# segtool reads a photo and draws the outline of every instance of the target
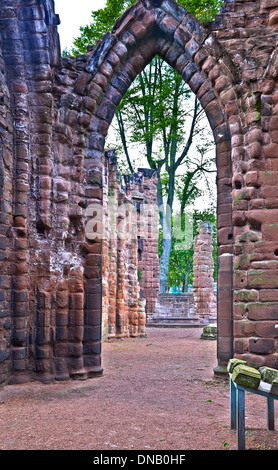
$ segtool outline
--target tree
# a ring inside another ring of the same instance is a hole
[[[156,170],[158,177],[158,190],[157,194],[160,220],[163,229],[162,250],[160,261],[160,293],[166,292],[167,286],[170,254],[172,245],[172,219],[177,179],[180,186],[179,198],[181,206],[180,211],[182,215],[191,196],[197,192],[196,180],[206,171],[210,171],[204,159],[194,168],[189,168],[189,164],[195,136],[204,137],[205,129],[200,125],[203,112],[197,98],[192,99],[192,92],[177,72],[165,63],[157,55],[150,64],[138,76],[126,94],[116,112],[116,119],[118,132],[129,172],[135,172],[130,152],[130,143],[143,144],[145,150],[144,154],[150,168]],[[73,55],[86,52],[87,46],[99,40],[107,30],[111,30],[116,20],[136,0],[107,0],[105,8],[92,13],[92,24],[80,28],[81,33],[80,37],[74,40]],[[203,21],[207,21],[213,18],[220,6],[219,0],[180,0],[179,3],[195,14]],[[183,178],[178,174],[183,166]]]
[[[173,238],[173,243],[172,245],[169,263],[168,288],[173,286],[177,287],[182,285],[182,292],[184,293],[188,292],[188,286],[190,282],[193,282],[193,274],[192,270],[193,266],[193,258],[194,254],[193,243],[197,233],[199,221],[208,222],[212,223],[213,227],[213,253],[212,253],[214,261],[214,278],[216,281],[217,275],[217,233],[215,209],[213,206],[205,211],[199,211],[195,210],[192,217],[193,221],[192,244],[184,249],[177,249],[177,241]],[[160,232],[160,238],[163,236]]]
[[[89,45],[94,45],[96,41],[101,40],[103,36],[107,31],[111,31],[117,19],[123,14],[125,10],[138,0],[107,0],[104,8],[96,11],[92,11],[91,15],[92,21],[87,25],[80,27],[81,36],[73,39],[73,46],[71,50],[71,55],[76,55],[81,53],[85,53]],[[204,23],[211,21],[219,11],[223,1],[219,0],[179,0],[179,4],[186,8],[190,12],[196,15],[199,20]]]
[[[147,68],[138,76],[133,85],[128,91],[117,110],[116,114],[119,135],[129,171],[134,173],[134,167],[129,150],[129,145],[134,143],[145,147],[144,155],[150,168],[156,171],[158,178],[158,191],[157,196],[159,209],[160,223],[163,228],[162,251],[160,258],[160,292],[165,294],[167,287],[167,282],[172,239],[172,219],[175,196],[178,192],[181,207],[180,214],[184,212],[186,206],[197,192],[197,186],[203,173],[212,171],[212,159],[207,159],[206,154],[212,141],[202,120],[204,113],[196,97],[192,98],[192,93],[188,86],[177,72],[163,61],[160,57],[156,56]],[[201,149],[200,145],[196,150],[197,158],[193,152],[193,144],[196,136],[200,139],[205,139],[209,143]]]
[[[73,46],[70,53],[74,56],[78,54],[86,53],[88,45],[95,45],[97,41],[102,39],[103,35],[108,31],[111,31],[117,19],[123,14],[125,10],[138,0],[106,0],[106,6],[102,9],[96,11],[92,11],[91,16],[92,20],[90,24],[80,27],[80,31],[81,33],[79,37],[73,39]]]

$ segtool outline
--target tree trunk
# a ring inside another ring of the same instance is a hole
[[[190,267],[189,271],[188,269],[184,278],[183,289],[183,293],[188,293],[189,277],[192,267]]]
[[[167,284],[169,268],[170,253],[171,251],[172,239],[167,238],[169,239],[164,239],[162,243],[162,254],[160,258],[160,265],[159,282],[160,280],[159,293],[161,294],[165,294],[167,290]]]
[[[160,283],[159,294],[165,294],[167,290],[167,283],[168,277],[170,256],[172,244],[172,228],[171,224],[172,214],[172,209],[167,204],[166,211],[164,211],[162,230],[163,234],[162,247],[162,254],[160,258],[160,268],[159,279]]]

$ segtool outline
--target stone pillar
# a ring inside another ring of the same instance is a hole
[[[105,235],[102,242],[102,319],[103,339],[106,334],[108,339],[132,336],[141,336],[145,334],[145,302],[139,300],[138,259],[138,233],[139,227],[137,218],[136,202],[132,197],[130,186],[124,187],[117,171],[117,159],[115,150],[105,150],[105,173],[103,181],[103,203],[104,227]]]
[[[218,348],[217,347],[218,366],[224,366],[228,363],[229,359],[233,357],[233,255],[228,253],[218,256],[218,273],[217,296],[218,311],[217,322]]]
[[[193,284],[194,292],[194,297],[197,307],[197,313],[200,319],[206,322],[216,319],[217,314],[216,305],[216,297],[213,290],[214,284],[213,271],[214,273],[214,263],[212,255],[213,249],[213,228],[211,223],[207,222],[199,222],[198,233],[195,239],[194,246],[193,268],[194,278]]]
[[[159,288],[159,268],[158,245],[158,225],[157,184],[157,177],[154,170],[139,168],[137,173],[126,179],[126,189],[127,193],[131,198],[137,209],[138,239],[138,268],[140,275],[141,296],[146,300],[146,313],[148,319],[155,313],[156,303],[158,298]]]

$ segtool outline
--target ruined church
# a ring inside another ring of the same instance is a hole
[[[135,207],[137,216],[142,205],[155,203],[156,175],[144,168],[123,182],[118,179],[115,153],[107,150],[105,143],[109,128],[118,105],[134,79],[155,56],[159,55],[179,73],[197,96],[206,114],[215,140],[217,173],[217,237],[218,243],[217,318],[217,358],[219,367],[224,367],[231,357],[243,358],[254,367],[266,366],[278,368],[278,202],[277,193],[278,157],[278,0],[224,0],[220,13],[208,24],[203,24],[173,0],[139,0],[123,14],[95,47],[89,47],[87,53],[73,58],[62,58],[58,33],[59,17],[53,0],[1,0],[0,13],[0,383],[19,383],[35,380],[48,381],[92,377],[102,373],[101,346],[104,335],[144,335],[146,316],[153,311],[158,293],[158,260],[155,234],[124,238],[117,229],[126,214],[119,214],[115,221],[117,236],[104,237],[98,232],[99,212],[104,226],[109,232],[110,198],[112,192],[117,204]],[[140,284],[138,270],[147,273]]]

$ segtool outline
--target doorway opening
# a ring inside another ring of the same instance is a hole
[[[107,201],[111,194],[124,204],[124,209],[116,222],[122,225],[123,218],[137,220],[138,213],[137,208],[141,206],[144,200],[142,189],[144,178],[148,178],[148,184],[155,184],[158,169],[151,165],[147,168],[135,169],[135,173],[130,173],[121,183],[116,165],[116,153],[112,148],[104,150],[108,131],[124,97],[130,92],[132,83],[157,56],[174,70],[181,83],[186,83],[200,104],[207,117],[216,149],[217,189],[217,303],[218,307],[217,324],[218,362],[225,364],[233,355],[233,323],[232,316],[233,294],[233,254],[232,189],[231,140],[230,126],[231,116],[237,113],[237,100],[233,85],[232,69],[229,58],[220,53],[217,42],[207,29],[198,22],[195,17],[173,2],[161,3],[162,12],[147,2],[139,2],[140,9],[136,7],[130,9],[118,20],[111,33],[107,33],[102,42],[97,45],[87,62],[86,69],[92,77],[86,88],[92,98],[98,101],[90,131],[88,152],[95,162],[100,161],[104,170],[103,191],[104,213],[109,216]],[[105,236],[99,252],[102,263],[102,307],[99,311],[99,323],[103,331],[109,331],[109,321],[104,324],[109,315],[104,315],[110,308],[113,315],[114,329],[111,334],[141,334],[144,322],[143,305],[136,304],[135,300],[140,292],[140,283],[137,279],[142,277],[142,271],[138,266],[138,256],[142,259],[144,239],[139,235],[132,241],[117,240],[117,252],[121,256],[113,257],[111,248]],[[137,199],[130,205],[132,186],[137,187]],[[114,281],[108,277],[110,260],[113,264]],[[113,300],[107,303],[107,294],[110,290]],[[169,184],[173,184],[173,175],[169,174]],[[167,220],[171,220],[173,214],[169,210]],[[156,293],[153,284],[149,288],[152,293]],[[163,186],[160,191],[155,194],[163,194]],[[128,306],[128,322],[125,320]],[[130,227],[123,232],[131,233]],[[108,182],[110,174],[113,185]],[[134,294],[128,296],[129,288]],[[145,226],[149,234],[149,223]],[[162,289],[160,280],[158,288]],[[153,282],[154,277],[148,276]],[[176,139],[181,134],[176,133]],[[92,272],[88,266],[88,273]],[[145,157],[150,155],[146,152]]]
[[[114,338],[145,335],[147,326],[175,325],[186,326],[210,326],[214,339],[220,324],[220,335],[223,330],[217,315],[219,300],[223,294],[223,285],[220,280],[220,297],[218,291],[218,268],[223,273],[223,267],[218,256],[225,254],[218,246],[218,231],[232,224],[227,214],[221,212],[221,202],[231,203],[231,181],[219,184],[215,137],[205,112],[197,97],[186,83],[180,78],[181,94],[185,98],[180,107],[181,114],[185,117],[183,124],[188,132],[183,132],[183,138],[179,140],[177,124],[175,134],[171,134],[171,124],[179,119],[178,113],[173,117],[172,110],[178,107],[172,95],[172,109],[168,106],[168,115],[160,137],[157,123],[152,136],[146,132],[147,127],[154,129],[154,117],[146,113],[146,107],[157,109],[156,83],[152,83],[158,68],[155,60],[169,68],[158,55],[147,66],[125,95],[116,111],[106,140],[105,163],[105,194],[107,209],[107,242],[103,244],[102,295],[102,325],[103,337]],[[166,289],[163,286],[163,279],[160,275],[162,267],[163,251],[170,241],[171,245],[167,269]],[[145,79],[152,97],[148,97],[147,105],[138,93],[147,88]],[[231,276],[228,285],[224,285],[224,296],[231,287]],[[169,210],[169,192],[173,189],[172,205]],[[171,220],[169,237],[167,239],[167,220]],[[174,172],[174,184],[171,189],[171,171]],[[226,235],[228,241],[232,240],[232,230]],[[148,219],[146,224],[146,206],[151,207],[147,215]],[[142,234],[142,213],[144,219],[143,224],[146,231]],[[173,69],[174,78],[180,75]],[[171,152],[171,141],[176,150]],[[164,116],[165,108],[158,111]],[[230,349],[226,354],[227,360],[231,353]],[[167,142],[167,125],[170,129]]]

